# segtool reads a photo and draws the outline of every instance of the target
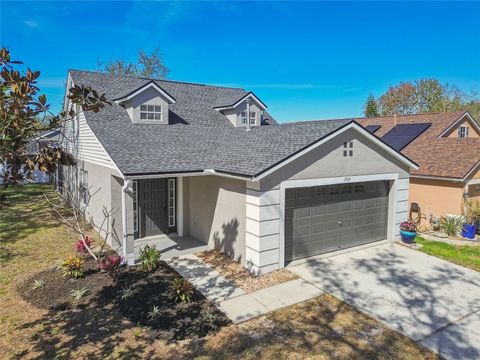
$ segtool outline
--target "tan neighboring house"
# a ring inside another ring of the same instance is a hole
[[[285,267],[290,262],[315,255],[361,246],[380,241],[393,241],[399,238],[399,224],[408,217],[408,192],[410,171],[417,168],[415,162],[382,141],[352,119],[277,124],[267,111],[267,105],[251,92],[243,89],[70,70],[66,87],[83,84],[105,94],[113,103],[98,113],[79,110],[78,115],[66,124],[67,140],[65,144],[77,161],[75,167],[60,169],[57,182],[59,191],[78,191],[80,205],[85,206],[88,219],[98,224],[102,221],[102,207],[118,209],[111,222],[112,236],[110,244],[132,264],[137,260],[139,249],[147,243],[156,245],[165,257],[174,250],[196,252],[199,246],[219,249],[258,274]],[[98,192],[88,200],[88,188]],[[73,106],[66,97],[65,110]]]
[[[374,134],[382,138],[397,125],[404,124],[432,124],[403,147],[400,151],[418,164],[419,168],[411,172],[409,200],[410,208],[412,203],[418,203],[424,225],[428,224],[436,217],[463,214],[465,197],[480,199],[480,125],[468,112],[454,112],[450,113],[441,113],[355,119],[364,126],[368,126],[372,131],[379,127]]]

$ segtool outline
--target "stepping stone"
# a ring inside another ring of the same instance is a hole
[[[270,311],[270,310],[259,302],[252,296],[249,293],[244,295],[238,296],[218,303],[217,305],[221,311],[222,311],[231,319],[233,323],[237,324],[259,316],[264,314]]]
[[[235,285],[233,281],[229,280],[193,254],[190,254],[167,260],[168,264],[183,277],[191,282],[195,286],[197,290],[214,303],[245,294],[245,291]]]
[[[302,279],[296,279],[267,288],[256,291],[250,294],[254,298],[270,310],[275,310],[304,301],[323,294],[324,292],[306,281]]]

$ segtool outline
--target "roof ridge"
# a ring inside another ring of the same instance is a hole
[[[450,111],[430,112],[424,112],[412,114],[394,115],[383,115],[371,117],[358,117],[355,119],[368,119],[383,118],[400,117],[411,117],[428,115],[449,114],[456,114],[465,113],[468,111],[463,111],[460,110],[456,111]]]
[[[322,119],[312,120],[292,121],[286,122],[279,124],[283,126],[285,125],[289,125],[304,124],[321,122],[325,122],[344,121],[353,121],[357,118],[340,118],[336,119]]]
[[[146,77],[133,75],[119,75],[102,72],[98,71],[73,69],[69,68],[67,72],[79,72],[90,73],[108,76],[120,78],[128,78],[139,79],[149,81],[154,81],[183,84],[196,86],[207,87],[221,88],[228,89],[235,89],[239,90],[246,91],[244,88],[238,87],[231,87],[214,85],[201,83],[197,83],[184,81],[173,80],[163,79],[159,79]]]

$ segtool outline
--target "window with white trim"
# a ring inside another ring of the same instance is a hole
[[[150,105],[146,104],[144,105],[140,105],[140,120],[157,120],[161,121],[162,117],[162,107],[159,105]]]
[[[85,169],[80,169],[79,189],[80,193],[80,200],[82,205],[86,206],[89,200],[88,181],[88,171],[84,170]]]
[[[459,138],[468,138],[469,133],[469,129],[467,125],[461,125],[459,128],[459,133],[458,131]]]
[[[256,115],[257,113],[253,111],[251,111],[250,114],[250,125],[255,125],[256,123]]]
[[[246,111],[242,111],[240,115],[240,123],[243,125],[247,125],[247,113]]]
[[[175,179],[168,179],[168,226],[170,227],[174,227],[175,225],[175,210],[176,212],[175,203]]]
[[[135,179],[133,182],[132,180],[133,198],[133,222],[134,232],[138,232],[138,183]]]

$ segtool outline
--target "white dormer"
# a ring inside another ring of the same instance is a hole
[[[154,82],[151,81],[125,96],[115,99],[115,101],[126,109],[133,123],[144,124],[169,124],[169,105],[175,103],[175,99],[163,89]]]
[[[235,127],[246,127],[261,126],[264,112],[266,109],[266,105],[258,98],[254,94],[250,92],[231,105],[226,106],[216,107],[215,109],[225,115]]]

